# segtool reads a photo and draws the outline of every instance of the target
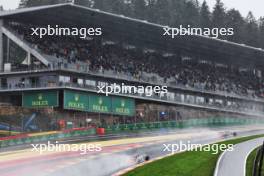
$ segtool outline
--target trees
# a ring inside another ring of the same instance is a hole
[[[192,27],[198,26],[199,24],[199,6],[196,1],[187,1],[183,4],[185,4],[184,8],[183,19],[184,23],[182,24],[186,26],[189,25]]]
[[[211,13],[206,2],[206,0],[200,5],[197,0],[75,0],[76,4],[90,7],[113,13],[120,14],[131,17],[165,25],[168,25],[172,27],[179,27],[179,25],[189,25],[193,27],[197,26],[203,28],[215,28],[213,27],[222,28],[234,28],[234,36],[223,37],[221,38],[236,42],[264,48],[264,18],[262,17],[257,21],[251,12],[244,19],[238,10],[233,9],[227,10],[221,0],[217,0],[212,12]],[[69,2],[69,0],[21,0],[19,6],[20,8],[36,6]]]
[[[93,7],[97,9],[103,10],[104,8],[104,0],[94,0],[94,6]]]
[[[212,16],[212,26],[215,27],[221,28],[226,26],[226,22],[225,21],[226,17],[226,13],[225,11],[224,4],[220,1],[222,0],[216,0],[216,3],[213,9]]]
[[[134,17],[138,19],[145,19],[147,14],[146,13],[146,4],[144,0],[132,0],[131,2],[133,6],[132,5],[133,17]]]
[[[259,41],[258,42],[260,47],[263,48],[264,48],[264,17],[261,17],[259,20]]]
[[[211,25],[211,14],[208,6],[206,1],[203,1],[202,5],[201,6],[199,20],[199,26],[203,28],[207,28],[209,27],[210,29]]]
[[[252,46],[258,46],[258,42],[257,42],[259,34],[258,29],[258,25],[256,20],[252,12],[250,11],[247,16],[246,18],[245,33],[245,43]]]
[[[232,36],[228,36],[228,40],[240,43],[244,43],[243,42],[245,38],[245,22],[242,16],[239,11],[238,11],[234,9],[230,9],[232,10],[228,10],[226,16],[226,26],[227,26],[234,29],[234,35]]]
[[[29,0],[20,0],[19,7],[20,8],[28,7],[27,6],[27,1]]]
[[[156,2],[154,7],[155,11],[155,13],[151,14],[155,17],[156,21],[155,22],[159,24],[165,24],[163,25],[169,24],[170,15],[169,8],[169,0],[157,0],[157,2]]]
[[[184,15],[185,11],[184,13],[185,7],[185,0],[180,0],[174,1],[176,0],[171,0],[170,9],[170,17],[171,17],[170,21],[170,25],[176,27],[182,25],[180,24],[184,24]]]

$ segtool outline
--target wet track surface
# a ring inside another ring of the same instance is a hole
[[[221,159],[218,161],[219,163],[217,171],[216,171],[214,176],[245,176],[246,172],[246,162],[247,158],[251,151],[263,144],[264,137],[256,139],[255,139],[238,144],[234,146],[234,150],[232,151],[228,151],[224,152],[222,156],[218,159]]]
[[[232,138],[232,132],[236,130],[238,136],[242,136],[258,134],[264,134],[264,128],[260,126],[250,126],[246,127],[229,127],[213,129],[195,129],[191,129],[151,132],[143,134],[139,134],[132,136],[127,135],[118,137],[114,136],[109,136],[104,139],[104,141],[85,141],[85,139],[75,139],[82,142],[80,144],[100,144],[102,147],[102,151],[98,152],[90,152],[81,156],[80,151],[72,152],[49,152],[41,154],[31,151],[32,149],[26,149],[11,151],[0,152],[0,170],[1,176],[13,176],[17,175],[22,176],[33,176],[37,175],[58,176],[73,176],[71,175],[85,176],[89,175],[94,176],[108,176],[118,171],[137,164],[134,156],[143,154],[148,156],[152,159],[172,153],[171,151],[165,150],[164,145],[173,144],[185,143],[190,142],[194,144],[205,144],[223,140],[223,134],[227,140],[227,138]],[[77,141],[71,140],[69,141],[64,141],[64,143],[77,143]]]

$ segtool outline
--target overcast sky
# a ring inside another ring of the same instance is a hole
[[[17,8],[20,1],[21,0],[0,0],[0,5],[2,5],[3,6],[5,10],[13,9]]]
[[[255,17],[259,18],[260,16],[264,16],[264,0],[222,0],[222,1],[228,9],[233,8],[238,9],[242,14],[245,17],[249,11],[252,11],[255,16]],[[3,5],[4,9],[9,10],[7,9],[12,9],[17,8],[20,0],[0,0],[0,5]],[[214,6],[215,2],[215,0],[207,0],[208,3],[211,8]],[[198,0],[202,3],[204,1],[202,0]]]
[[[239,10],[244,17],[248,14],[249,11],[252,11],[255,17],[258,18],[262,16],[264,16],[264,0],[222,0],[222,1],[227,9],[235,8],[235,9]],[[208,4],[211,8],[211,10],[217,0],[206,0]],[[202,3],[204,1],[202,0],[198,0]]]

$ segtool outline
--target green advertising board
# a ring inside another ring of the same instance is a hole
[[[58,105],[58,91],[36,91],[32,92],[24,92],[22,95],[22,105],[23,107],[32,108],[51,107],[57,107]]]
[[[112,109],[114,114],[118,114],[122,115],[133,116],[135,113],[135,100],[133,99],[117,97],[112,97]]]
[[[64,108],[67,109],[71,109],[83,111],[89,111],[89,95],[86,93],[74,91],[66,90],[64,92]]]
[[[114,97],[110,96],[98,95],[94,93],[87,93],[78,91],[66,90],[64,92],[64,109],[76,110],[81,111],[91,112],[106,113],[111,113],[119,115],[132,116],[135,114],[135,100],[130,98]]]
[[[111,113],[112,111],[112,106],[111,97],[107,96],[103,96],[92,94],[90,94],[89,97],[89,110],[93,112],[107,113]]]

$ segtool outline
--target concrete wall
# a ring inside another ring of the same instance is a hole
[[[2,33],[3,20],[0,20],[0,72],[4,71],[3,70],[4,55],[3,52],[3,31]]]

